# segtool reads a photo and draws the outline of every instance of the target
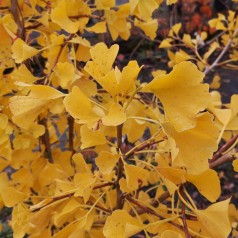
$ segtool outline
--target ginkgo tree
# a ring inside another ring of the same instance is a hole
[[[219,165],[229,162],[233,163],[234,171],[238,171],[237,153],[235,147],[238,140],[238,95],[232,95],[230,104],[223,105],[219,93],[215,91],[209,93],[209,85],[203,80],[206,73],[217,65],[222,56],[210,67],[206,61],[208,57],[198,55],[197,65],[182,57],[169,65],[174,67],[170,72],[158,71],[154,73],[154,79],[146,83],[141,83],[137,76],[143,68],[135,60],[129,61],[125,67],[120,68],[115,63],[119,50],[119,45],[112,43],[109,47],[103,42],[91,43],[87,37],[87,32],[98,34],[108,32],[114,42],[119,37],[124,40],[129,39],[132,27],[136,27],[152,40],[156,37],[158,22],[153,17],[153,12],[162,4],[162,0],[131,0],[121,5],[116,5],[115,1],[96,0],[92,1],[77,0],[33,1],[2,0],[0,4],[1,9],[0,28],[1,73],[0,90],[0,206],[13,208],[9,223],[16,238],[27,237],[94,237],[119,238],[130,237],[187,238],[196,237],[227,238],[231,232],[236,237],[238,216],[235,206],[230,204],[230,199],[219,200],[221,192],[220,179],[216,169]],[[159,47],[172,47],[180,29],[180,25],[176,25],[171,30],[170,38],[163,41]],[[191,193],[191,187],[199,192],[208,205],[201,210]],[[236,29],[234,24],[229,28],[231,33],[228,41],[235,41]],[[224,18],[213,19],[212,24],[221,25]],[[186,36],[182,40],[189,43],[196,50],[196,42],[185,40]],[[173,4],[177,1],[166,1],[167,4]]]

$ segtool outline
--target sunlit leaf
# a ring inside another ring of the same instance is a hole
[[[95,162],[98,167],[100,172],[104,174],[110,174],[113,169],[118,161],[118,160],[120,157],[120,155],[118,154],[113,154],[106,151],[101,151],[99,155],[95,160]]]
[[[221,191],[220,182],[219,178],[217,174],[214,170],[208,169],[200,174],[196,175],[187,174],[186,176],[187,180],[197,187],[198,191],[211,202],[215,202],[218,198],[220,195]]]
[[[108,49],[105,43],[99,43],[90,49],[90,53],[92,58],[92,61],[87,62],[85,69],[90,75],[96,79],[105,75],[110,72],[115,59],[119,49],[119,46],[117,45],[113,45]]]
[[[126,120],[126,115],[123,109],[119,104],[115,103],[116,104],[112,104],[107,115],[103,117],[102,118],[102,123],[107,126],[117,126],[125,122]]]
[[[227,200],[213,204],[206,209],[204,210],[194,210],[197,216],[198,220],[202,225],[202,227],[211,237],[218,238],[224,238],[228,237],[229,233],[230,233],[231,229],[230,223],[228,215],[228,207],[230,200],[231,199],[227,199]]]
[[[175,66],[174,67],[170,74],[160,76],[152,81],[152,82],[145,86],[145,89],[148,89],[155,93],[155,94],[162,102],[167,120],[174,126],[177,131],[181,131],[189,129],[194,127],[196,123],[195,116],[198,112],[204,110],[209,101],[210,98],[207,84],[202,84],[203,74],[197,69],[195,65],[190,62],[182,62]]]
[[[70,33],[76,33],[79,29],[79,22],[77,21],[71,21],[68,16],[67,14],[67,10],[66,1],[64,0],[59,0],[57,6],[52,9],[51,14],[51,20],[56,23],[66,31]]]
[[[140,221],[135,218],[131,216],[124,210],[115,210],[107,219],[105,225],[103,229],[103,233],[106,238],[112,238],[110,237],[118,238],[122,238],[129,237],[137,233],[143,229],[143,223],[142,225]]]
[[[203,172],[209,168],[208,159],[212,157],[213,153],[217,150],[217,138],[219,134],[219,130],[218,129],[213,121],[213,117],[210,113],[205,113],[200,115],[200,116],[196,118],[196,127],[182,132],[178,132],[170,125],[165,123],[163,126],[165,132],[175,140],[178,150],[178,156],[176,153],[172,165],[177,166],[186,167],[188,173],[195,174],[199,174]],[[172,145],[173,148],[175,145]]]
[[[32,57],[37,54],[38,54],[39,51],[33,47],[30,46],[25,43],[22,39],[18,38],[19,39],[16,39],[12,46],[12,50],[13,54],[12,56],[14,59],[16,63],[21,63],[25,60]]]

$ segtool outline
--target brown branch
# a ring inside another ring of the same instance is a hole
[[[17,36],[21,38],[23,40],[25,40],[25,35],[24,22],[22,16],[20,7],[17,0],[11,0],[11,2],[10,11],[13,16],[14,20],[17,25],[18,29],[17,30]]]
[[[121,209],[123,206],[124,201],[120,187],[120,186],[119,182],[123,175],[124,166],[123,163],[122,158],[119,158],[117,169],[117,178],[116,182],[117,200],[117,204],[116,208],[119,209]],[[117,149],[118,153],[121,153],[122,149],[122,132],[123,124],[117,126]]]
[[[215,67],[216,67],[219,62],[225,54],[229,49],[234,39],[234,38],[238,32],[238,27],[233,34],[233,35],[228,41],[226,45],[216,59],[212,64],[212,65],[209,66],[205,68],[204,73],[205,75],[209,72]]]
[[[209,162],[212,163],[216,160],[222,156],[223,156],[223,152],[224,153],[232,147],[234,143],[238,140],[238,134],[237,134],[234,136],[228,141],[215,153],[213,157]]]
[[[190,233],[189,235],[188,227],[186,219],[186,214],[185,212],[186,206],[183,202],[184,201],[180,201],[182,202],[182,215],[181,216],[183,224],[185,236],[187,238],[191,238]],[[184,197],[186,197],[184,193],[183,187],[181,186],[180,185],[179,191],[181,195],[185,200],[186,198]]]
[[[53,163],[54,162],[51,149],[50,138],[49,132],[47,124],[47,118],[44,118],[39,121],[39,124],[43,125],[45,129],[45,131],[44,135],[41,136],[41,140],[42,142],[45,146],[45,151],[48,159],[50,163]]]
[[[162,220],[166,218],[159,214],[157,212],[150,208],[140,203],[128,194],[125,194],[124,197],[130,202],[135,205],[146,213],[149,214],[151,214],[157,217]],[[168,221],[168,223],[172,224],[174,226],[183,231],[183,227],[179,225],[172,221]]]
[[[220,157],[216,160],[210,163],[209,165],[210,169],[214,169],[219,166],[228,162],[231,162],[237,158],[237,157],[231,154],[232,153],[227,153],[229,154],[226,154]]]
[[[45,203],[42,204],[44,205],[40,205],[44,200],[41,202],[37,204],[30,207],[30,211],[35,212],[41,210],[41,209],[46,207],[47,206],[51,205],[51,204],[60,200],[62,200],[66,198],[70,198],[70,197],[74,196],[75,192],[72,192],[68,193],[52,197],[45,199],[49,201]],[[94,188],[93,186],[93,190],[94,190],[108,186],[115,185],[113,182],[109,182],[101,184],[95,186]],[[108,210],[107,211],[108,213]]]
[[[68,120],[68,128],[69,132],[68,130],[69,142],[69,150],[73,152],[71,153],[74,154],[76,152],[74,148],[74,119],[73,117],[69,115]]]

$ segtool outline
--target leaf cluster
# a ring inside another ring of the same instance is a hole
[[[219,64],[222,54],[210,66],[207,61],[209,57],[217,48],[211,43],[207,52],[202,56],[198,53],[199,39],[193,40],[190,35],[178,36],[181,24],[173,26],[169,35],[159,47],[173,47],[173,40],[179,40],[196,53],[192,56],[180,51],[173,55],[169,50],[171,72],[157,71],[153,73],[154,79],[147,83],[141,83],[137,76],[143,68],[133,59],[125,67],[119,68],[115,63],[119,50],[119,44],[111,44],[109,48],[103,41],[93,44],[87,38],[89,31],[99,35],[108,31],[113,41],[119,38],[126,40],[130,37],[131,26],[136,27],[152,40],[156,37],[158,22],[151,15],[162,4],[162,0],[133,0],[121,5],[116,5],[114,0],[102,0],[88,1],[80,0],[32,1],[2,0],[0,4],[2,11],[0,21],[0,49],[2,53],[0,60],[0,103],[0,206],[13,208],[10,224],[15,238],[30,237],[53,237],[57,238],[74,237],[104,237],[108,238],[141,237],[176,238],[202,237],[223,238],[228,237],[233,227],[234,238],[237,232],[237,211],[233,204],[229,206],[230,198],[220,201],[221,188],[220,179],[216,170],[218,166],[227,162],[233,162],[234,170],[238,171],[237,153],[235,148],[238,140],[238,95],[233,95],[229,104],[223,106],[219,92],[209,92],[209,85],[203,80],[206,73]],[[235,15],[230,12],[228,18],[219,16],[211,21],[211,25],[221,26],[223,21],[229,22],[223,34],[223,43],[230,46],[236,42],[236,24]],[[191,185],[211,204],[203,209],[199,207],[187,188]],[[223,48],[222,55],[229,50],[227,45]],[[167,5],[177,2],[169,0]],[[196,58],[197,66],[191,62]]]

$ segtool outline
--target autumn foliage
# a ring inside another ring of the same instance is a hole
[[[220,178],[217,169],[221,164],[232,163],[234,170],[238,172],[238,162],[236,149],[238,124],[238,95],[233,95],[229,104],[223,104],[219,91],[219,75],[215,75],[211,85],[204,82],[204,77],[216,67],[236,67],[238,36],[238,19],[234,11],[217,15],[202,28],[200,14],[209,20],[213,14],[208,1],[200,1],[199,14],[194,16],[193,28],[187,23],[177,22],[170,28],[166,37],[157,42],[157,34],[161,28],[153,14],[157,10],[172,4],[178,4],[176,0],[132,0],[120,5],[113,0],[97,0],[93,1],[79,0],[1,0],[0,5],[1,10],[0,27],[0,111],[0,207],[12,208],[11,218],[8,222],[15,238],[29,237],[60,238],[74,237],[97,238],[153,237],[162,238],[216,238],[237,237],[238,214],[234,205],[230,204],[231,196],[224,200],[219,199],[221,192]],[[152,72],[153,78],[143,79],[148,83],[141,83],[139,75],[144,66],[131,59],[123,68],[116,64],[120,48],[117,42],[129,40],[135,30],[143,37],[167,52],[169,71],[159,69]],[[205,207],[201,208],[192,193],[196,190],[205,202]],[[190,32],[196,30],[196,35]]]

